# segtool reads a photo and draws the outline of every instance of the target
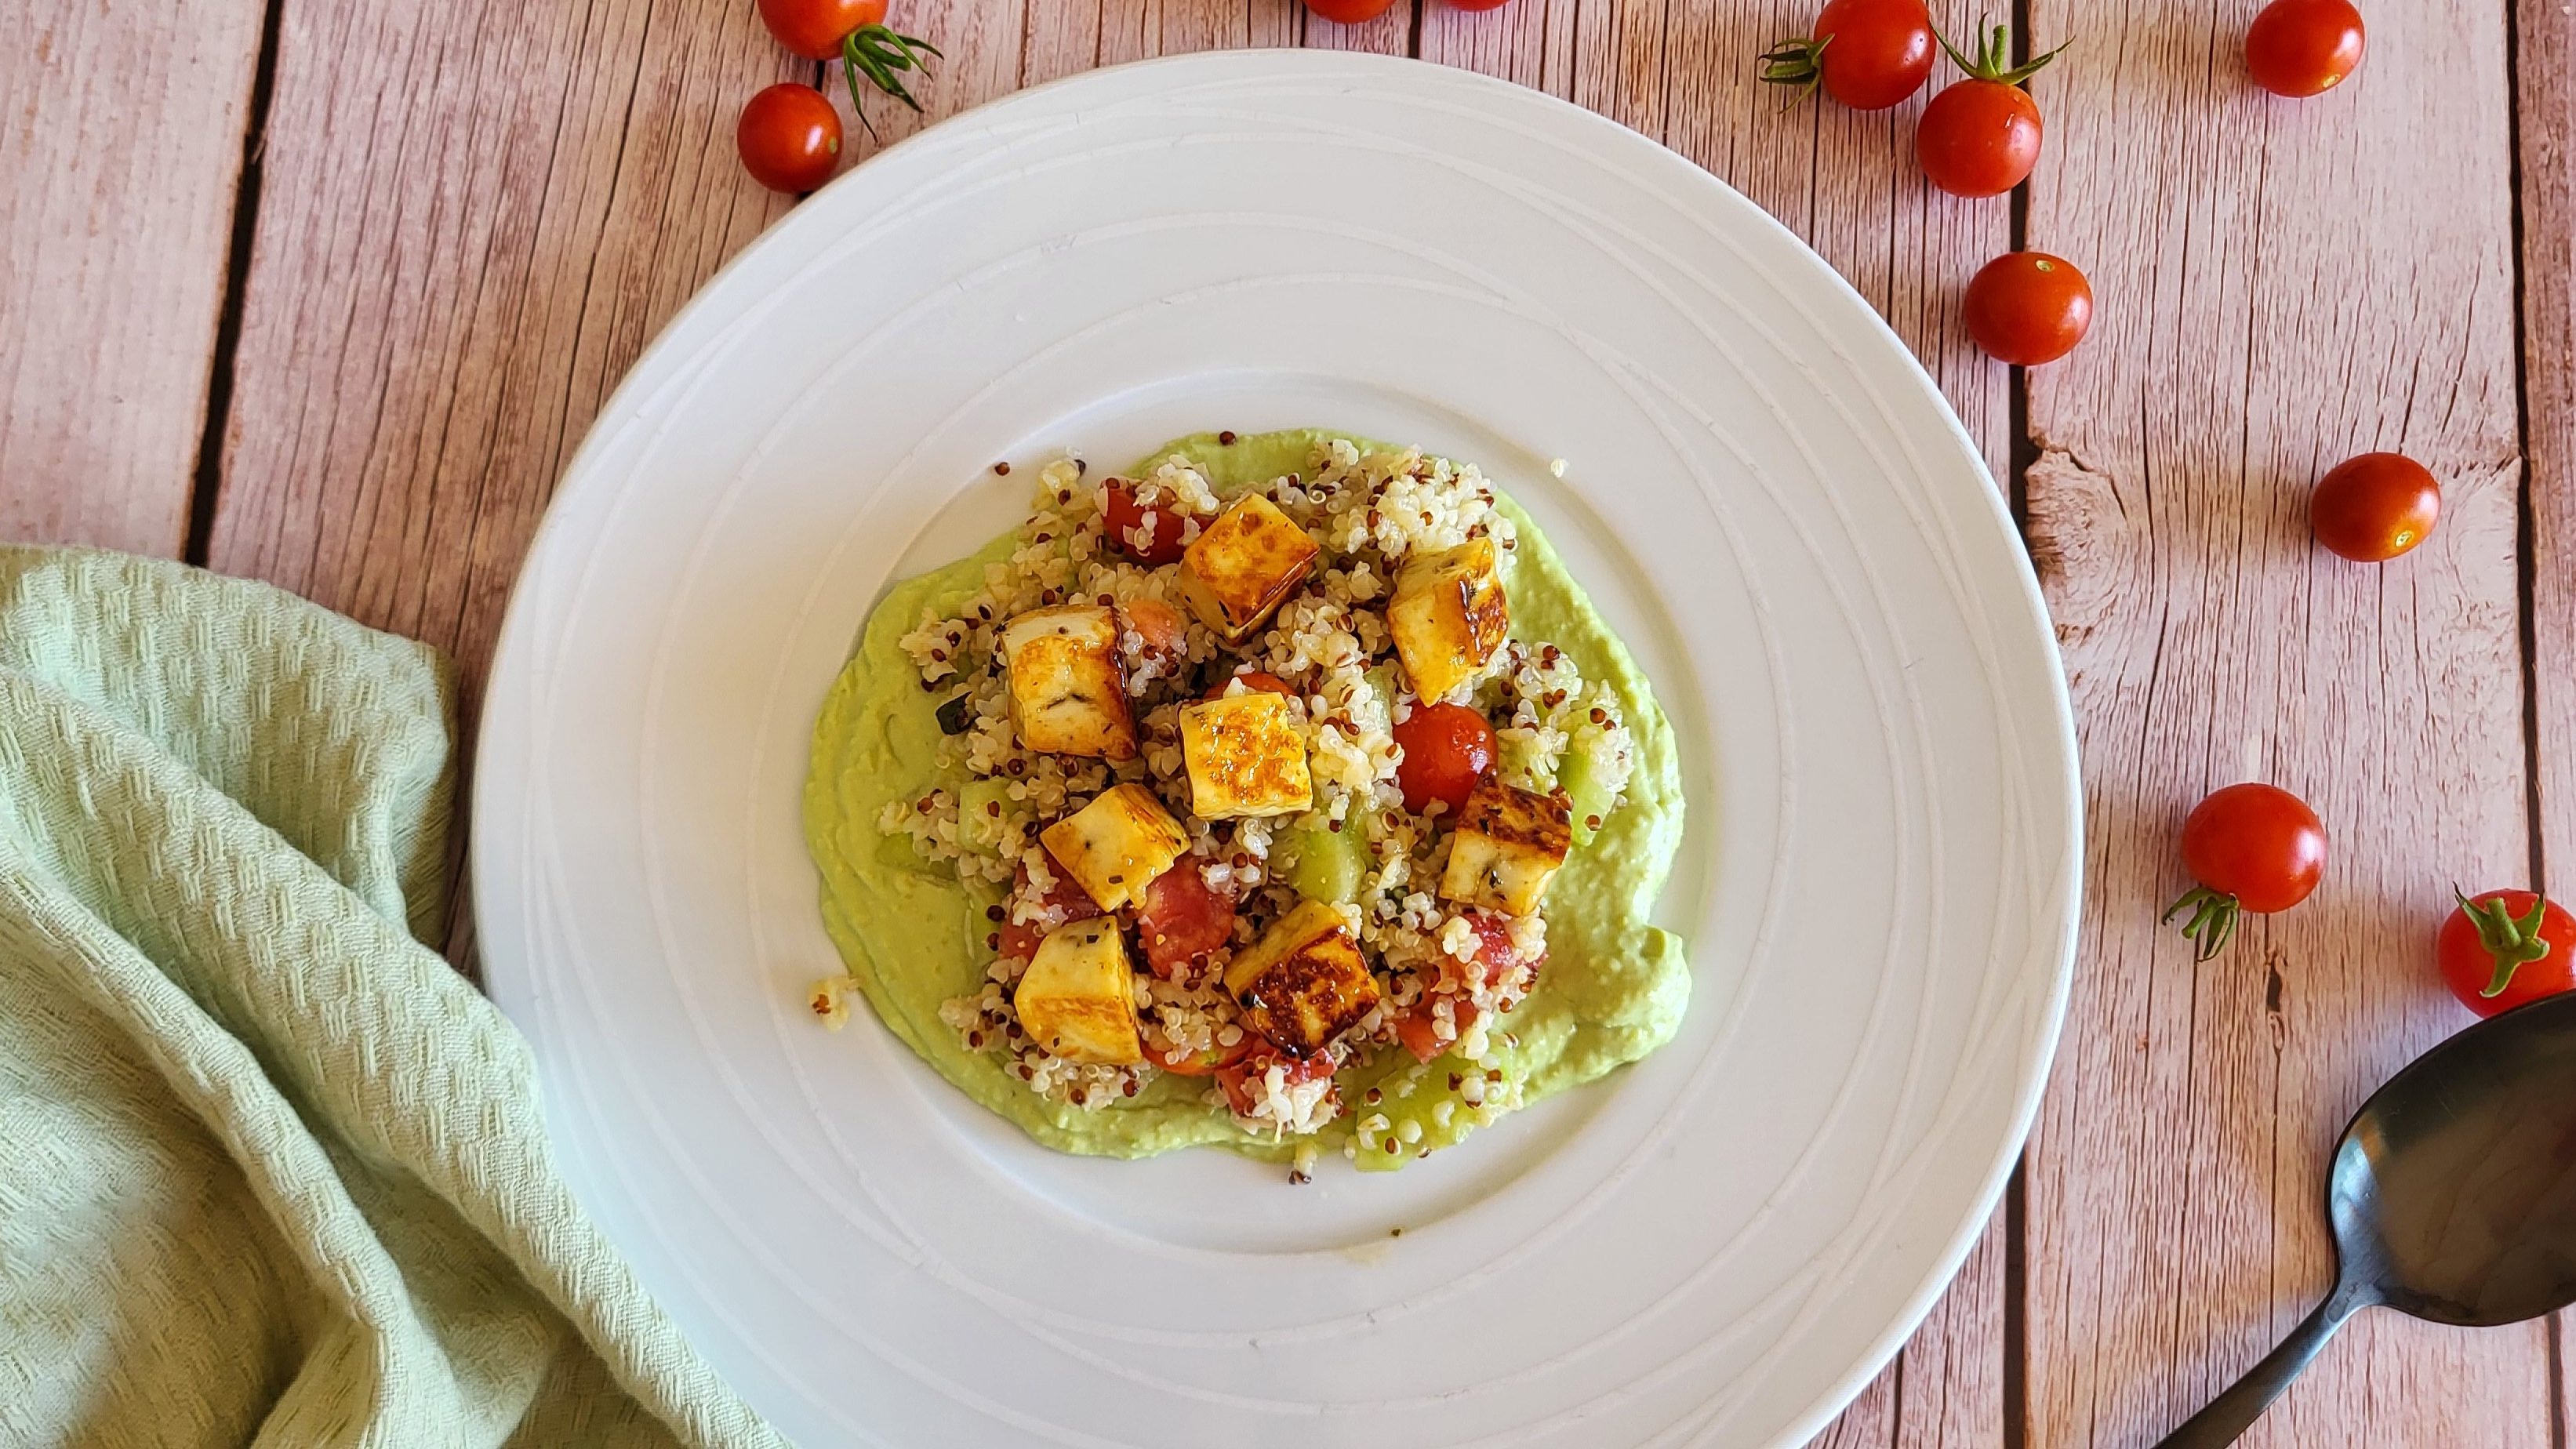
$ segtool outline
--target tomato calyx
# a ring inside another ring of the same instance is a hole
[[[1981,16],[1979,26],[1985,37],[1975,57],[1966,56],[1944,36],[1934,33],[1945,54],[1970,78],[2011,86],[2019,86],[2047,65],[2071,44],[2071,40],[2018,66],[2011,65],[2010,26],[1999,23],[1987,30]]]
[[[2549,904],[2545,896],[2536,895],[2528,912],[2517,920],[2501,898],[2473,902],[2455,884],[2454,893],[2460,910],[2474,927],[2481,945],[2492,955],[2495,964],[2492,978],[2478,995],[2491,999],[2506,992],[2520,966],[2543,959],[2551,952],[2551,943],[2539,935]]]
[[[2159,924],[2169,924],[2188,909],[2191,914],[2181,933],[2195,944],[2195,961],[2205,962],[2214,958],[2231,939],[2241,914],[2239,898],[2233,893],[2217,891],[2205,885],[2196,885],[2173,903],[2159,919]]]
[[[1760,55],[1761,68],[1759,77],[1762,82],[1794,88],[1781,105],[1782,112],[1793,109],[1817,89],[1823,77],[1822,62],[1824,53],[1835,37],[1829,34],[1821,38],[1794,37],[1781,40]]]
[[[861,77],[917,113],[923,109],[901,78],[904,71],[928,72],[925,56],[945,59],[938,47],[923,39],[898,32],[881,23],[858,27],[841,41],[846,80],[855,112],[873,140],[877,137],[862,105]]]

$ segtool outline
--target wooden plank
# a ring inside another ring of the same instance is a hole
[[[2469,1019],[2431,977],[2426,936],[2448,903],[2447,883],[2519,878],[2527,855],[2516,587],[2516,446],[2504,15],[2500,8],[2374,7],[2368,61],[2342,89],[2303,104],[2263,96],[2245,80],[2240,39],[2252,0],[2108,8],[2031,0],[2040,43],[2078,34],[2078,48],[2034,84],[2052,131],[2029,207],[2029,240],[2088,269],[2098,302],[2092,339],[2029,383],[2029,532],[2074,687],[2089,795],[2084,946],[2059,1061],[2027,1163],[2028,1443],[2146,1444],[2252,1363],[2323,1292],[2330,1268],[2320,1197],[2326,1155],[2350,1112],[2386,1075]],[[2374,1312],[2355,1323],[2245,1443],[2535,1447],[2552,1442],[2549,1348],[2541,1325],[2470,1334]],[[2186,884],[2173,855],[2180,817],[2210,787],[2267,777],[2315,804],[2334,842],[2324,887],[2294,913],[2251,921],[2222,958],[2201,966],[2155,915]],[[2341,457],[2373,447],[2403,448],[2448,480],[2443,525],[2417,553],[2385,567],[2354,566],[2312,547],[2304,508],[2311,480]]]
[[[749,6],[706,7],[673,0],[604,0],[587,7],[533,7],[497,0],[430,8],[282,0],[286,10],[265,150],[268,173],[297,180],[264,190],[236,360],[232,426],[210,540],[212,566],[274,581],[363,620],[449,648],[477,678],[523,550],[560,470],[608,390],[665,319],[723,261],[786,207],[741,174],[729,137],[741,100],[769,81],[815,73],[772,43]]]
[[[176,556],[184,542],[230,250],[232,213],[264,11],[260,0],[182,0],[162,5],[53,4],[25,9],[0,63],[0,94],[10,98],[0,152],[0,353],[0,539],[94,545]]]
[[[2530,512],[2532,656],[2539,835],[2549,888],[2576,893],[2576,666],[2576,478],[2576,13],[2562,0],[2524,0],[2519,9],[2517,60],[2526,430],[2526,495]]]

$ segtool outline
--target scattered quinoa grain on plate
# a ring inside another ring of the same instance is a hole
[[[1373,1171],[1403,1166],[1518,1108],[1648,1054],[1676,1031],[1690,988],[1681,942],[1647,922],[1684,821],[1672,732],[1641,672],[1529,518],[1472,465],[1323,431],[1184,438],[1116,476],[1061,458],[1036,470],[1027,520],[974,556],[894,587],[875,610],[818,720],[804,815],[829,927],[850,974],[815,987],[815,1012],[831,1024],[846,980],[893,1033],[972,1098],[1058,1150],[1131,1157],[1207,1143],[1280,1159],[1305,1181],[1324,1146]]]

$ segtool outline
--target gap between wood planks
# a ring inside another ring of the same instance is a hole
[[[266,0],[247,116],[215,342],[210,368],[204,418],[181,555],[185,563],[205,567],[220,488],[234,384],[234,365],[241,334],[262,183],[262,155],[277,66],[285,0]]]

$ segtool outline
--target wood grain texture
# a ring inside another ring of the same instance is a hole
[[[673,309],[786,204],[749,183],[732,154],[731,126],[742,100],[764,83],[813,70],[775,47],[749,8],[653,0],[534,7],[497,0],[430,8],[284,0],[283,30],[210,562],[218,570],[266,578],[371,623],[450,648],[478,679],[513,577],[554,481],[607,392]]]
[[[2538,826],[2547,888],[2576,890],[2576,7],[2563,0],[2523,0],[2518,9],[2517,77],[2521,223],[2526,489],[2530,519],[2532,662]]]
[[[260,0],[184,0],[155,6],[86,2],[16,9],[0,67],[0,315],[0,540],[94,545],[176,556],[184,540],[230,248],[231,222],[264,9]]]
[[[2079,45],[2034,84],[2052,131],[2029,203],[2028,242],[2089,270],[2098,303],[2092,339],[2029,381],[2029,533],[2074,688],[2089,798],[2083,945],[2067,1031],[2028,1162],[2028,1443],[2145,1445],[2257,1358],[2322,1293],[2331,1269],[2320,1200],[2326,1155],[2353,1107],[2400,1065],[2468,1021],[2429,971],[2427,933],[2448,903],[2448,882],[2517,879],[2527,857],[2517,596],[2515,373],[2505,26],[2501,9],[2375,7],[2367,63],[2346,87],[2304,104],[2263,96],[2244,77],[2240,39],[2255,0],[2140,0],[2115,8],[2033,0],[2037,43]],[[2248,1445],[2539,1446],[2551,1443],[2549,1354],[2540,1324],[2472,1334],[2373,1312],[2355,1323],[2247,1439]],[[2249,921],[2228,953],[2202,966],[2155,916],[2186,884],[2173,855],[2180,818],[2209,788],[2267,778],[2310,800],[2334,842],[2324,888],[2294,913]],[[2449,480],[2443,522],[2426,546],[2386,567],[2353,566],[2312,546],[2304,507],[2311,481],[2340,458],[2371,448],[2402,448]]]

